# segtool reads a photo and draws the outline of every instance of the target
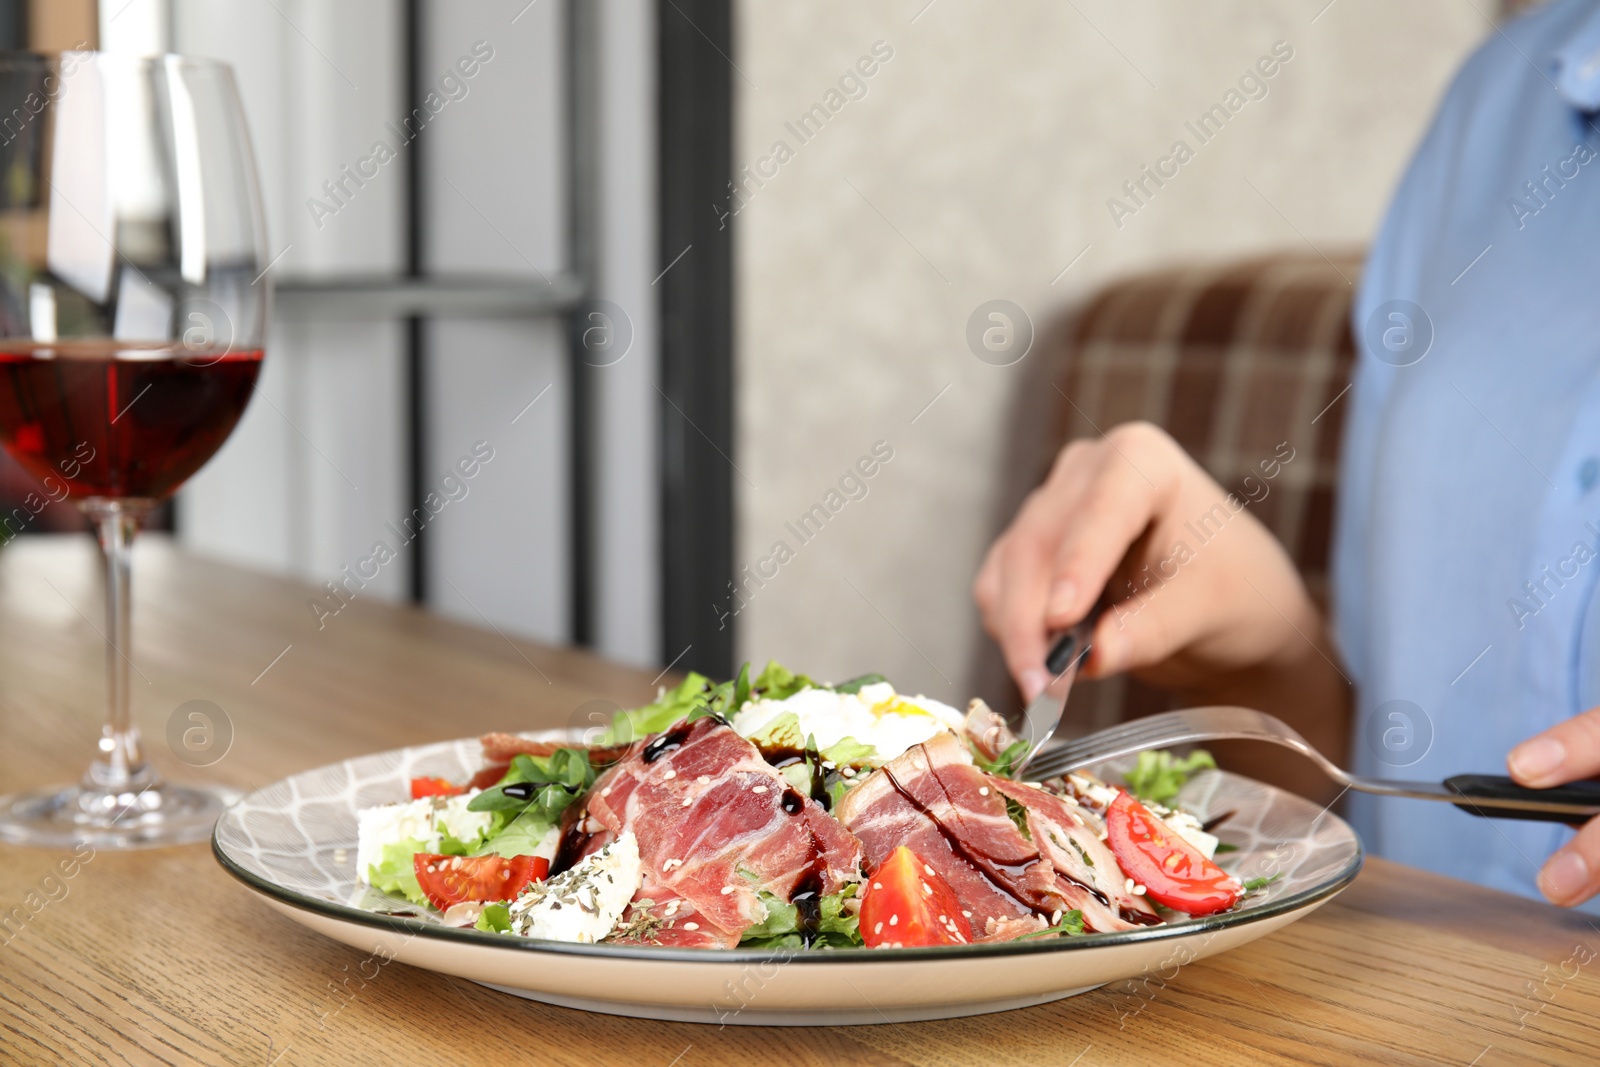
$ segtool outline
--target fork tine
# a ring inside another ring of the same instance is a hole
[[[1186,711],[1174,711],[1151,716],[1100,732],[1040,754],[1028,767],[1029,776],[1047,776],[1129,752],[1149,748],[1158,748],[1182,742],[1194,733]]]

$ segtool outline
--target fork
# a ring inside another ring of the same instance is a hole
[[[1292,728],[1270,714],[1242,707],[1216,706],[1173,711],[1139,719],[1040,751],[1028,768],[1028,778],[1037,781],[1146,749],[1159,749],[1197,742],[1230,739],[1263,740],[1285,746],[1311,759],[1331,779],[1349,789],[1380,795],[1449,802],[1477,816],[1574,823],[1600,813],[1600,781],[1584,781],[1549,789],[1527,789],[1502,776],[1471,774],[1455,775],[1441,783],[1379,779],[1352,775],[1325,757]]]

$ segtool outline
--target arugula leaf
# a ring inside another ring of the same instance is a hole
[[[833,691],[848,694],[857,693],[867,685],[880,684],[888,681],[883,675],[876,673],[868,673],[832,686]]]
[[[1031,841],[1031,833],[1027,820],[1027,812],[1023,805],[1009,796],[1004,797],[1007,813],[1011,820],[1025,839]]]
[[[1268,877],[1258,877],[1244,880],[1242,884],[1245,891],[1251,893],[1262,890],[1279,880],[1284,873],[1280,871]]]
[[[1127,787],[1142,800],[1166,806],[1173,802],[1192,774],[1202,769],[1215,769],[1216,763],[1210,753],[1202,749],[1196,749],[1180,759],[1167,751],[1144,751],[1139,753],[1135,765],[1124,777]]]
[[[1219,842],[1216,847],[1214,855],[1220,855],[1237,851],[1239,850],[1239,846],[1224,842]]]
[[[1064,913],[1057,924],[1035,932],[1021,936],[1015,940],[1025,940],[1053,935],[1064,936],[1076,936],[1085,933],[1081,910],[1074,909]]]
[[[734,685],[729,710],[735,713],[751,698],[750,666],[747,662],[742,664]]]
[[[512,933],[508,906],[503,903],[489,903],[480,911],[479,916],[475,923],[475,928],[481,931],[501,933]]]
[[[987,773],[1001,777],[1013,777],[1015,765],[1028,753],[1029,743],[1024,739],[1019,739],[1010,745],[991,761],[969,743],[975,763],[979,768]]]
[[[759,896],[767,908],[766,919],[745,931],[739,947],[777,949],[800,949],[806,946],[801,928],[799,907],[763,890]],[[857,916],[845,908],[845,902],[855,896],[857,886],[853,884],[837,893],[822,897],[819,902],[819,915],[811,947],[845,948],[862,946]]]
[[[593,784],[596,775],[585,750],[562,747],[546,757],[521,754],[513,759],[507,772],[499,784],[474,796],[468,805],[468,810],[495,812],[496,823],[489,836],[493,837],[524,818],[548,825],[556,824],[567,807]]]

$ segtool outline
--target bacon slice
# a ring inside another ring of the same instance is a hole
[[[986,774],[973,765],[962,742],[952,734],[942,734],[910,749],[847,793],[836,814],[862,841],[870,870],[900,844],[909,845],[953,887],[976,931],[981,929],[988,939],[1006,939],[1044,926],[1039,918],[1074,909],[1082,911],[1087,929],[1100,931],[1129,929],[1133,925],[1118,913],[1125,898],[1131,915],[1155,917],[1149,905],[1126,891],[1122,872],[1087,820],[1079,821],[1064,801],[1042,791]],[[1025,837],[1008,812],[1007,797],[1022,805],[1030,832]],[[1089,839],[1084,848],[1093,865],[1075,853],[1071,842]],[[1116,894],[1100,887],[1115,881]]]
[[[829,895],[858,879],[863,845],[819,805],[793,789],[751,744],[717,718],[708,717],[676,726],[648,742],[639,742],[599,779],[587,799],[587,816],[612,833],[634,832],[649,882],[671,891],[694,907],[698,919],[734,937],[766,917],[759,890],[789,900],[801,887]]]

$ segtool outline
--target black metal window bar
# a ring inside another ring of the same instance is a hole
[[[423,507],[429,439],[426,321],[435,316],[489,316],[537,319],[565,317],[570,386],[569,513],[572,568],[570,639],[581,645],[591,641],[589,532],[590,406],[580,342],[584,309],[595,288],[595,258],[597,162],[595,136],[598,74],[595,6],[578,0],[569,0],[565,8],[566,48],[563,146],[567,162],[566,207],[569,266],[543,280],[503,274],[429,273],[425,266],[425,195],[422,152],[427,136],[418,137],[407,154],[406,265],[400,275],[353,274],[279,278],[275,291],[279,310],[306,320],[403,320],[405,466],[409,509]],[[405,90],[409,108],[421,106],[423,94],[424,0],[405,0]],[[412,601],[425,604],[430,593],[428,541],[424,531],[409,556],[408,594]]]
[[[733,622],[717,606],[729,598],[733,569],[733,265],[732,227],[714,209],[728,202],[732,169],[732,85],[733,17],[731,0],[659,0],[654,13],[658,34],[657,184],[659,221],[660,372],[661,662],[718,676],[731,675],[734,655]],[[409,153],[407,269],[403,276],[288,278],[277,285],[280,306],[306,318],[405,319],[408,465],[411,506],[421,506],[427,443],[425,339],[422,324],[429,316],[469,314],[565,318],[570,387],[569,504],[571,579],[570,637],[575,644],[593,640],[592,477],[596,422],[591,394],[592,374],[581,343],[598,277],[600,16],[593,0],[566,0],[565,147],[567,158],[568,267],[544,281],[517,277],[428,274],[423,268],[421,153]],[[421,98],[421,0],[406,0],[408,99]],[[426,541],[412,554],[411,597],[421,603],[429,593]]]

